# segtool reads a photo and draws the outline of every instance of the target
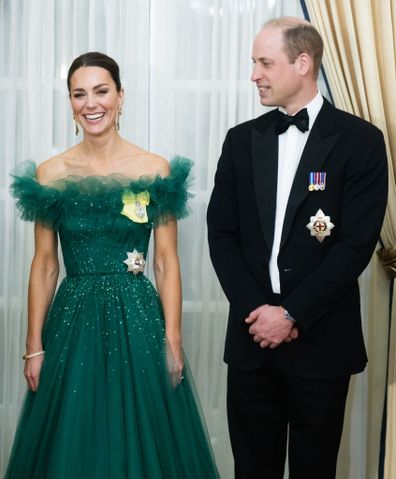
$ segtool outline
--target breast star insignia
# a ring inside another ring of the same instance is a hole
[[[310,217],[310,222],[305,226],[310,230],[311,236],[314,236],[321,243],[326,236],[330,236],[331,232],[335,225],[330,221],[330,216],[326,216],[320,208],[315,215]]]

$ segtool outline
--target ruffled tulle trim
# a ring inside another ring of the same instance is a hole
[[[54,181],[46,185],[40,184],[37,179],[35,162],[29,160],[19,164],[11,174],[14,180],[11,186],[11,193],[17,200],[16,205],[21,214],[22,219],[28,221],[38,221],[54,229],[58,229],[63,213],[68,201],[76,200],[80,203],[95,201],[96,205],[103,204],[107,205],[112,204],[120,205],[122,193],[126,190],[136,193],[147,190],[150,195],[150,220],[154,226],[165,223],[169,217],[180,219],[186,217],[191,212],[186,201],[192,196],[188,190],[191,185],[190,172],[193,164],[191,160],[179,156],[173,158],[170,162],[170,174],[164,178],[159,175],[149,176],[142,176],[134,180],[118,173],[105,176],[83,176],[71,175]]]
[[[38,183],[36,176],[36,165],[32,160],[27,160],[17,166],[11,174],[14,180],[10,187],[12,196],[16,198],[16,206],[20,213],[23,220],[28,221],[38,221],[53,229],[57,229],[62,213],[61,191],[51,186],[44,186]]]

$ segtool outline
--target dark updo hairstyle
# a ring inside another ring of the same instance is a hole
[[[68,72],[67,79],[67,85],[70,95],[70,84],[71,78],[74,72],[81,67],[91,67],[89,66],[100,67],[106,69],[110,74],[116,86],[117,92],[120,92],[122,87],[121,86],[119,67],[115,60],[108,56],[102,53],[98,52],[88,52],[81,55],[74,60],[71,65]]]

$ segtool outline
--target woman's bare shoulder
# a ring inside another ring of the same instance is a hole
[[[70,163],[76,162],[76,147],[72,147],[72,148],[60,154],[50,158],[42,163],[38,166],[36,171],[37,179],[41,184],[47,184],[53,181],[66,177],[70,172]]]
[[[131,176],[152,176],[159,175],[162,177],[169,175],[170,169],[169,162],[164,158],[159,155],[155,154],[135,145],[129,144],[129,154],[125,155],[130,159],[129,163],[131,170]]]
[[[164,158],[160,156],[153,153],[147,153],[147,156],[145,158],[145,162],[147,162],[147,167],[151,169],[154,174],[158,174],[162,177],[168,176],[170,171],[170,166],[168,161]]]

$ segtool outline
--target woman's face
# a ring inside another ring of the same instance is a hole
[[[92,66],[78,68],[71,77],[70,82],[70,97],[71,105],[75,119],[81,126],[86,134],[94,136],[98,136],[115,128],[118,112],[122,104],[123,96],[123,91],[117,92],[116,85],[109,72],[104,68]]]

